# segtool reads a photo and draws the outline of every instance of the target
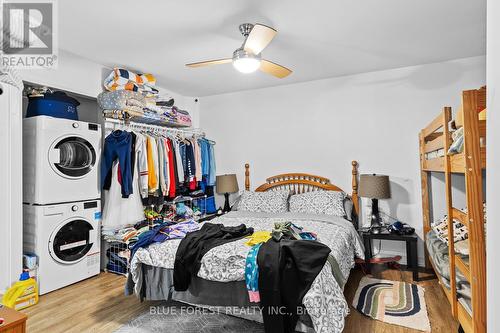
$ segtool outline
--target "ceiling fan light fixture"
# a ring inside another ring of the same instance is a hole
[[[273,28],[258,23],[256,24],[244,23],[238,28],[245,39],[241,47],[235,50],[231,58],[223,58],[186,64],[186,67],[195,68],[223,64],[232,62],[234,68],[241,73],[252,73],[258,70],[266,74],[268,74],[280,79],[284,78],[291,74],[291,70],[283,66],[268,60],[262,58],[262,51],[266,48],[276,35],[277,31]]]
[[[234,68],[240,72],[245,74],[252,73],[259,69],[261,64],[261,59],[260,55],[253,55],[252,53],[248,52],[243,49],[239,49],[234,52],[233,57],[233,64]]]

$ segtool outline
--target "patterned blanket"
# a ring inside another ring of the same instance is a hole
[[[331,254],[334,256],[346,281],[354,264],[354,256],[364,258],[364,250],[359,236],[351,223],[343,218],[333,216],[321,215],[285,213],[279,214],[240,212],[231,212],[210,222],[233,226],[244,224],[248,227],[253,227],[255,231],[264,230],[271,231],[275,222],[291,221],[305,230],[316,233],[319,241],[326,245],[332,250]],[[327,262],[309,290],[304,297],[303,302],[313,323],[316,332],[342,332],[344,325],[344,318],[350,312],[342,290],[332,274],[330,264]],[[245,263],[246,257],[250,248],[244,244],[247,240],[243,239],[211,249],[202,259],[198,277],[212,281],[226,282],[235,281],[244,281]],[[141,264],[173,269],[174,265],[175,255],[181,240],[170,240],[165,242],[152,244],[147,248],[138,250],[132,260],[130,273],[136,286],[141,286]]]

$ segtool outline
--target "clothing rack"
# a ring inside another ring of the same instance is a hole
[[[124,120],[111,118],[105,118],[105,130],[131,129],[135,129],[140,130],[151,131],[155,133],[164,133],[179,134],[187,136],[192,135],[200,137],[205,137],[206,133],[202,129],[198,128],[174,128],[156,125],[147,124]],[[211,141],[212,145],[216,142]]]

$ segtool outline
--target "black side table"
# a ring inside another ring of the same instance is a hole
[[[359,232],[363,240],[364,245],[365,249],[365,259],[367,263],[369,269],[371,265],[368,261],[373,256],[372,249],[372,240],[381,240],[402,241],[406,243],[406,249],[407,267],[413,271],[413,280],[418,282],[418,258],[417,243],[418,237],[416,234],[408,235],[402,235],[392,234],[387,231],[383,230],[381,233],[377,234],[370,233],[370,230],[360,230]]]

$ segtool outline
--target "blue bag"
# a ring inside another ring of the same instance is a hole
[[[29,97],[29,99],[26,117],[31,117],[43,115],[58,118],[63,118],[78,121],[78,117],[77,106],[81,104],[75,99],[67,95],[61,91],[57,91],[53,93],[45,93],[43,97]]]

